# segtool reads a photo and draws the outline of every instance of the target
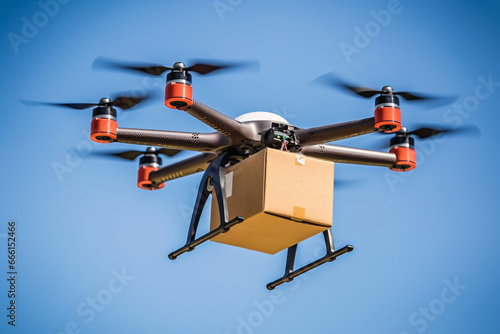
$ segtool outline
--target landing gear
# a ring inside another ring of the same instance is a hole
[[[331,229],[324,231],[323,233],[326,249],[326,253],[323,257],[304,266],[294,271],[293,269],[294,265],[297,248],[298,244],[294,245],[288,249],[285,271],[284,275],[280,278],[266,285],[267,289],[272,290],[277,286],[287,282],[291,282],[294,278],[304,273],[325,263],[333,261],[339,256],[346,253],[350,252],[354,249],[352,245],[347,245],[336,251],[335,252],[333,238],[332,234]]]
[[[186,252],[192,251],[197,246],[207,241],[220,234],[228,231],[237,224],[243,222],[244,218],[240,217],[236,217],[229,221],[228,217],[227,200],[225,186],[225,167],[234,152],[228,151],[217,158],[211,163],[205,172],[201,181],[192,216],[186,244],[179,249],[169,254],[169,259],[174,260],[180,255]],[[195,239],[199,221],[207,199],[214,189],[219,208],[219,214],[221,223],[219,227],[200,237]]]
[[[211,162],[204,174],[200,183],[186,242],[184,246],[173,252],[168,255],[169,259],[174,260],[180,255],[193,250],[199,245],[209,240],[222,233],[226,233],[234,226],[244,221],[244,217],[236,217],[230,220],[228,218],[228,209],[227,205],[225,168],[235,154],[234,152],[228,151]],[[270,290],[283,283],[292,281],[296,277],[327,262],[331,262],[341,255],[349,252],[353,250],[353,246],[349,245],[335,251],[331,229],[329,229],[323,232],[326,249],[326,253],[323,257],[304,266],[294,271],[295,257],[298,245],[289,246],[284,276],[275,281],[267,284],[267,288]],[[213,190],[218,202],[219,216],[221,221],[219,226],[206,234],[198,238],[196,236],[198,225],[202,212],[208,198],[212,193]]]

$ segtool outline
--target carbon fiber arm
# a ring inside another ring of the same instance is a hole
[[[373,117],[364,119],[353,121],[305,129],[301,129],[295,130],[295,134],[298,140],[300,145],[309,145],[320,144],[366,134],[374,132],[375,119]]]
[[[251,138],[253,134],[251,128],[209,107],[198,101],[194,100],[192,106],[181,108],[181,109],[216,130],[222,134],[231,138]]]
[[[206,134],[168,131],[118,128],[117,131],[117,142],[134,144],[152,146],[156,146],[174,149],[198,151],[210,151],[215,152],[230,145],[230,139],[219,133],[214,133]]]
[[[381,152],[362,149],[330,145],[316,145],[304,147],[299,151],[305,155],[332,161],[342,163],[391,167],[395,166],[396,162],[396,155],[392,153]]]
[[[170,165],[162,168],[156,171],[150,173],[149,180],[157,186],[164,182],[203,171],[209,166],[210,162],[216,158],[218,154],[210,153],[203,153],[184,160]]]

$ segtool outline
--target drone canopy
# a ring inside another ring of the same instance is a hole
[[[236,118],[235,120],[241,122],[241,123],[245,122],[258,121],[267,121],[278,122],[281,124],[285,124],[289,125],[288,121],[287,121],[282,117],[276,114],[268,112],[262,111],[255,111],[257,112],[252,112],[244,114]]]

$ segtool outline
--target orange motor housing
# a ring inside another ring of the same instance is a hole
[[[93,109],[93,116],[91,124],[91,134],[90,136],[91,140],[100,143],[110,143],[115,141],[117,137],[117,130],[118,126],[116,120],[116,110],[110,105],[100,105]]]
[[[94,118],[91,123],[91,134],[90,138],[94,141],[100,143],[108,143],[112,142],[116,140],[116,134],[118,126],[116,120],[111,119],[107,118]]]
[[[183,63],[176,63],[173,70],[167,74],[167,78],[165,92],[165,105],[170,108],[177,109],[190,106],[193,104],[192,93],[192,78],[191,74],[187,71]]]
[[[408,147],[393,147],[390,151],[390,153],[394,153],[396,156],[396,166],[389,169],[395,171],[408,171],[412,170],[416,168],[416,153],[414,148]]]
[[[399,107],[399,98],[395,95],[390,94],[386,95],[381,95],[376,98],[375,103],[375,109],[374,113],[375,121],[375,129],[381,132],[388,133],[399,131],[402,127],[401,122],[401,111]]]
[[[177,109],[183,107],[190,106],[193,104],[192,93],[192,85],[185,83],[177,83],[173,82],[175,83],[170,83],[166,85],[165,92],[165,105],[170,108]]]
[[[390,153],[396,154],[396,162],[394,166],[389,169],[396,171],[408,171],[412,170],[416,168],[416,159],[415,142],[404,126],[390,141]]]
[[[402,127],[401,122],[401,113],[400,109],[392,106],[387,107],[380,107],[375,109],[375,128],[380,131],[388,133],[399,131]]]
[[[142,189],[147,190],[156,190],[161,189],[163,188],[165,184],[163,183],[158,186],[153,185],[149,179],[149,174],[154,171],[158,170],[160,168],[149,166],[143,166],[139,168],[138,173],[138,179],[137,186]]]
[[[140,158],[139,162],[138,179],[137,186],[142,189],[149,190],[156,190],[164,188],[164,183],[158,184],[160,185],[153,184],[149,177],[151,172],[157,171],[161,167],[162,163],[162,159],[154,152],[157,151],[153,148],[148,148],[145,154]]]

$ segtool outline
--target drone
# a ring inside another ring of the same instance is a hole
[[[106,154],[130,160],[140,157],[137,186],[145,190],[158,190],[164,188],[166,182],[197,173],[204,172],[198,191],[185,245],[168,255],[169,259],[174,260],[182,254],[193,250],[201,244],[244,223],[245,217],[228,217],[225,171],[228,167],[236,165],[265,149],[278,150],[332,162],[386,167],[397,172],[407,172],[416,168],[415,137],[424,139],[446,132],[459,131],[455,129],[438,129],[423,127],[410,131],[402,125],[401,116],[400,97],[407,101],[430,100],[436,97],[394,90],[391,86],[384,86],[380,90],[346,84],[331,73],[319,78],[319,82],[332,87],[341,88],[367,99],[375,97],[374,116],[369,118],[309,128],[302,128],[292,125],[281,116],[267,112],[251,112],[233,119],[193,98],[192,72],[203,75],[229,68],[236,68],[248,65],[244,63],[229,64],[200,62],[189,66],[182,62],[175,62],[172,67],[153,64],[129,64],[97,57],[94,63],[95,67],[134,71],[149,75],[159,76],[167,72],[164,103],[166,107],[185,112],[201,121],[216,131],[211,133],[202,133],[124,128],[118,127],[116,108],[127,110],[142,102],[146,97],[118,96],[114,98],[101,98],[98,103],[41,103],[82,110],[93,108],[90,139],[98,143],[123,143],[149,146],[145,151],[129,151]],[[348,245],[335,250],[331,229],[325,229],[323,233],[326,251],[324,256],[294,271],[297,244],[289,246],[284,275],[266,286],[270,290],[283,283],[289,282],[298,276],[353,250],[353,245]],[[375,132],[394,135],[390,140],[389,151],[385,152],[327,144],[336,141]],[[202,236],[196,237],[200,217],[209,195],[216,196],[220,221],[220,225]],[[165,166],[160,155],[171,157],[184,150],[201,152],[196,156]]]

